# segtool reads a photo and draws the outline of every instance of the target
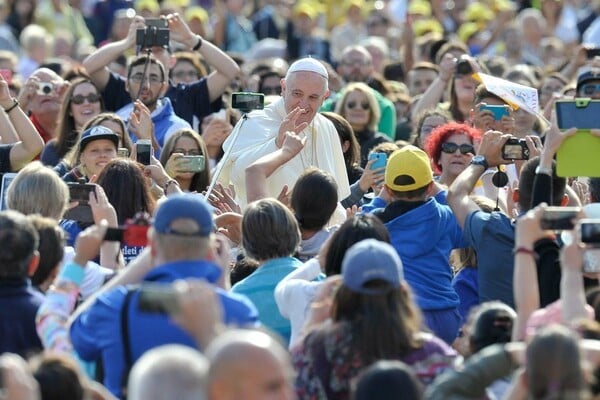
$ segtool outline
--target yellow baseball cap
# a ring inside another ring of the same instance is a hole
[[[388,161],[385,172],[385,184],[391,189],[395,191],[403,192],[415,190],[426,186],[433,181],[433,173],[430,164],[430,160],[427,154],[422,150],[416,146],[408,145],[392,153]]]

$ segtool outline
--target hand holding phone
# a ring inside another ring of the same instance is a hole
[[[150,140],[145,139],[141,139],[136,142],[136,160],[140,163],[144,165],[150,165],[151,163],[152,149],[152,145]]]

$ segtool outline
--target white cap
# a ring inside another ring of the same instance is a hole
[[[288,68],[287,74],[295,72],[312,72],[316,73],[320,75],[326,79],[328,79],[328,75],[327,71],[325,67],[321,62],[314,58],[306,57],[308,58],[303,58],[296,61]]]

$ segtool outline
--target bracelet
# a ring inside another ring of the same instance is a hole
[[[201,36],[199,35],[197,35],[198,41],[196,45],[191,49],[194,51],[198,51],[201,47],[203,43],[203,40]]]
[[[167,191],[170,186],[174,184],[178,186],[179,186],[179,182],[174,179],[170,179],[164,184],[163,189],[164,193],[167,194]]]
[[[532,256],[536,261],[538,257],[538,256],[535,250],[525,247],[521,246],[514,249],[513,252],[514,255],[520,254],[524,254]]]
[[[18,100],[19,99],[13,98],[13,105],[12,105],[9,107],[4,109],[5,113],[9,113],[14,109],[20,105],[20,104]]]

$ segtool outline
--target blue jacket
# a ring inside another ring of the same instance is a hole
[[[42,349],[42,344],[37,333],[35,320],[38,309],[45,298],[41,293],[32,287],[29,279],[5,279],[0,281],[0,354],[7,352],[15,353],[25,357]]]
[[[83,360],[90,361],[102,359],[105,371],[104,385],[116,396],[120,395],[125,362],[122,339],[121,320],[121,311],[128,288],[119,287],[100,296],[92,306],[78,317],[71,326],[70,333],[74,348]],[[147,350],[166,344],[173,343],[196,347],[194,339],[173,323],[167,315],[143,313],[137,310],[138,291],[134,290],[129,303],[129,336],[131,356],[133,364]],[[217,281],[221,273],[220,268],[208,261],[199,260],[195,261],[183,261],[168,263],[154,269],[144,278],[144,282],[152,282],[171,283],[178,279],[195,278],[204,279],[212,283]],[[242,326],[257,325],[257,312],[251,302],[243,296],[228,293],[220,289],[216,289],[223,307],[225,323]]]
[[[449,255],[452,249],[466,247],[461,230],[449,206],[439,204],[433,197],[417,206],[405,211],[399,210],[405,202],[397,201],[390,203],[385,209],[373,211],[385,223],[390,235],[391,243],[399,254],[403,264],[405,278],[415,295],[417,303],[422,310],[442,310],[456,307],[459,303],[458,297],[451,285],[453,275],[449,262]]]
[[[170,135],[177,130],[184,128],[191,128],[190,124],[175,114],[169,98],[164,97],[159,100],[156,108],[151,115],[152,122],[154,123],[154,132],[156,140],[160,146],[162,148]],[[119,109],[116,113],[126,124],[133,109],[133,102]],[[130,136],[133,143],[137,142],[137,137],[130,133]]]

